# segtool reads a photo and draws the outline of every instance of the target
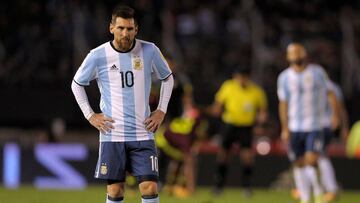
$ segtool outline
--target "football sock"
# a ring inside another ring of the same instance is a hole
[[[321,156],[318,163],[321,177],[321,182],[323,186],[327,192],[331,192],[336,193],[338,189],[334,169],[332,164],[329,158],[324,156]]]
[[[320,184],[317,172],[315,167],[313,166],[306,166],[305,169],[313,189],[315,197],[321,195],[323,191],[322,190],[321,184]]]
[[[249,188],[251,185],[251,178],[253,171],[253,167],[251,166],[244,166],[242,170],[242,186],[245,188]]]
[[[156,195],[143,195],[142,198],[142,203],[159,203],[159,198],[158,194],[154,194]]]
[[[215,182],[217,188],[222,188],[224,187],[225,181],[227,170],[227,164],[223,163],[219,163],[221,164],[218,164],[216,174],[215,180],[216,184]]]
[[[305,167],[294,167],[293,171],[294,175],[295,184],[298,191],[299,191],[300,195],[301,202],[302,202],[306,203],[310,201],[310,190],[311,186],[306,173]]]

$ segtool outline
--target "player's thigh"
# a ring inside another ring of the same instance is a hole
[[[309,152],[320,153],[323,151],[324,147],[324,136],[323,131],[313,131],[308,133],[307,133],[305,142],[305,146],[306,152]]]
[[[115,180],[119,182],[123,182],[125,181],[126,169],[126,161],[125,144],[122,142],[101,142],[99,146],[99,155],[97,164],[95,172],[95,178],[110,180]]]
[[[240,157],[243,162],[249,164],[251,164],[253,161],[254,154],[252,148],[253,137],[252,134],[252,127],[240,127],[242,128],[238,128],[238,132],[237,133],[239,137],[239,144],[241,148],[240,149]]]
[[[290,161],[295,162],[300,159],[303,158],[306,150],[305,149],[305,134],[300,132],[291,132],[291,134],[289,142],[288,156]]]
[[[308,133],[306,137],[306,144],[305,149],[306,147],[305,161],[307,164],[314,165],[318,162],[317,161],[319,154],[323,152],[324,148],[324,135],[322,131],[315,131]]]
[[[138,183],[146,181],[158,181],[158,156],[154,140],[146,140],[144,141],[136,141],[127,143],[128,153],[128,165],[127,167],[130,173],[137,178]]]
[[[235,141],[237,141],[238,136],[239,136],[237,131],[237,127],[234,126],[230,124],[224,124],[221,131],[221,146],[224,151],[229,151]]]

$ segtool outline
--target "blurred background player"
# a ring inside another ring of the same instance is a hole
[[[326,74],[321,66],[307,63],[307,53],[303,45],[298,43],[292,43],[287,48],[287,59],[291,66],[286,69],[279,75],[278,80],[279,114],[282,127],[281,137],[285,142],[289,142],[289,156],[294,165],[294,177],[296,187],[300,194],[301,203],[310,203],[311,188],[313,188],[316,202],[318,203],[322,202],[322,190],[321,185],[318,180],[316,168],[319,154],[323,148],[323,117],[326,116],[326,105],[328,100],[333,112],[331,119],[331,128],[334,129],[338,127],[338,110],[334,94],[329,88],[329,82]]]
[[[156,139],[157,145],[160,150],[162,157],[160,158],[167,160],[164,170],[167,171],[164,181],[165,186],[164,187],[165,191],[180,198],[184,198],[188,197],[195,192],[196,182],[196,156],[198,149],[198,142],[205,136],[206,122],[201,117],[198,110],[194,108],[186,110],[182,116],[174,118],[170,121],[169,125],[160,129],[156,134]]]
[[[113,10],[109,31],[114,37],[113,41],[107,42],[92,50],[87,56],[75,75],[71,86],[75,97],[84,115],[94,127],[98,129],[100,133],[99,157],[94,177],[107,180],[107,203],[122,203],[124,195],[124,184],[127,171],[136,177],[143,203],[159,203],[157,184],[158,176],[157,152],[155,145],[153,132],[159,127],[164,118],[173,87],[173,80],[172,73],[160,51],[154,44],[136,39],[138,28],[135,18],[135,11],[128,6],[120,5]],[[90,105],[84,87],[93,79],[97,79],[101,97],[100,105],[102,113],[94,113]],[[159,104],[156,110],[151,112],[149,106],[149,98],[152,72],[156,72],[158,77],[162,82]]]
[[[237,67],[234,71],[232,79],[230,79],[224,82],[216,94],[214,103],[212,108],[214,116],[220,116],[221,114],[223,125],[221,135],[221,142],[219,151],[217,155],[217,163],[214,193],[219,195],[223,190],[225,184],[228,166],[227,167],[233,144],[240,144],[240,151],[239,155],[242,163],[241,181],[245,196],[250,196],[251,177],[253,172],[254,158],[254,153],[252,149],[252,143],[253,137],[252,133],[254,125],[258,123],[263,124],[267,118],[267,99],[263,90],[250,79],[250,69],[245,67]]]
[[[198,133],[197,129],[200,125],[201,120],[199,112],[194,106],[192,96],[192,87],[187,77],[178,68],[177,62],[171,57],[167,55],[166,58],[168,62],[169,66],[173,73],[174,79],[174,86],[172,95],[168,107],[168,112],[163,125],[156,134],[156,140],[160,155],[159,166],[165,175],[160,178],[160,181],[165,184],[166,190],[180,197],[186,197],[193,193],[195,189],[195,168],[194,151],[193,147]],[[178,183],[180,175],[182,177],[186,177],[184,187],[173,187]]]
[[[338,187],[337,183],[334,169],[328,156],[326,151],[328,146],[331,142],[334,137],[337,137],[345,141],[348,135],[349,130],[348,127],[348,114],[345,106],[342,92],[339,86],[333,81],[329,80],[329,88],[333,91],[336,98],[336,102],[340,116],[339,128],[334,129],[331,128],[331,119],[333,111],[329,103],[327,104],[326,109],[326,114],[324,117],[324,152],[319,158],[319,167],[321,178],[321,183],[325,190],[324,200],[327,202],[334,201],[338,192]]]

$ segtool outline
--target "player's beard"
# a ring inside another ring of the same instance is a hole
[[[133,40],[132,40],[128,37],[125,37],[121,38],[118,42],[118,44],[121,50],[124,51],[128,51],[131,47]]]
[[[306,59],[304,58],[298,58],[298,59],[291,61],[290,62],[290,63],[298,66],[302,66],[305,65],[306,61]]]

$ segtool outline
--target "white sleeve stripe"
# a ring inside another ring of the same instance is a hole
[[[167,79],[163,80],[161,86],[159,102],[157,109],[159,109],[165,113],[166,113],[169,101],[170,101],[171,96],[174,83],[174,80],[172,75],[170,74]]]
[[[89,119],[94,113],[89,103],[88,98],[86,94],[85,88],[79,84],[74,80],[73,81],[71,85],[71,88],[77,102],[86,119]]]

